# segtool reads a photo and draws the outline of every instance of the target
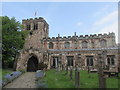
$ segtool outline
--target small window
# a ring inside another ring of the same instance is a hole
[[[30,30],[31,29],[30,25],[27,25],[27,30]]]
[[[102,47],[106,47],[107,45],[106,39],[105,41],[104,39],[100,41],[100,46]]]
[[[74,48],[77,49],[78,47],[78,42],[76,41],[74,41]]]
[[[70,43],[69,42],[65,42],[65,48],[70,48]]]
[[[36,24],[36,30],[38,30],[38,24]]]
[[[95,47],[95,43],[93,42],[91,42],[92,46],[93,49]]]
[[[49,44],[49,49],[53,49],[54,44],[51,42]]]
[[[38,24],[34,24],[34,30],[37,30],[38,28]]]
[[[82,48],[87,48],[88,46],[88,42],[87,41],[83,41],[82,44]]]
[[[35,26],[36,26],[34,23],[34,29],[35,31]]]

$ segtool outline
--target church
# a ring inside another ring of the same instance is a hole
[[[118,69],[120,65],[120,59],[118,51],[118,45],[116,44],[115,37],[115,33],[112,32],[107,34],[102,34],[84,35],[76,35],[76,33],[75,32],[74,36],[67,36],[61,37],[58,33],[58,36],[56,37],[49,37],[49,25],[45,20],[44,18],[40,17],[39,18],[35,18],[25,19],[22,20],[22,23],[24,27],[23,31],[24,30],[30,31],[29,32],[29,34],[25,40],[24,48],[22,49],[16,59],[16,70],[36,71],[37,70],[39,69],[39,63],[43,62],[43,63],[47,65],[47,69],[58,68],[62,70],[62,69],[66,69],[66,66],[72,66],[74,70],[75,66],[79,66],[81,70],[86,70],[89,68],[93,69],[97,69],[98,67],[99,62],[98,58],[99,54],[101,54],[104,67],[107,66],[109,66],[109,70],[113,70],[114,72],[118,72]]]

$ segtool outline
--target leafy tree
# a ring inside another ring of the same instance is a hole
[[[25,41],[25,38],[28,32],[26,31],[22,31],[22,27],[24,27],[19,23],[21,22],[16,21],[16,20],[13,16],[10,20],[10,18],[6,16],[4,16],[0,17],[1,19],[2,17],[2,63],[3,69],[5,66],[9,66],[7,67],[12,68],[13,66],[14,60],[17,54],[19,53],[20,49],[22,49]]]

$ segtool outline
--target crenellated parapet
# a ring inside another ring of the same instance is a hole
[[[43,17],[38,17],[40,18],[35,18],[23,19],[22,21],[23,25],[25,23],[30,23],[34,21],[35,23],[35,21],[38,22],[43,22],[47,24],[48,24]]]
[[[98,39],[101,38],[99,39],[104,38],[106,38],[115,37],[115,33],[112,32],[112,33],[105,34],[107,33],[101,34],[95,34],[85,35],[81,35],[77,36],[79,35],[73,36],[69,36],[65,37],[67,36],[59,37],[61,36],[57,37],[51,37],[45,38],[42,40],[59,40],[57,39],[61,40],[65,40],[78,39],[78,40],[81,39],[96,39],[94,38]]]

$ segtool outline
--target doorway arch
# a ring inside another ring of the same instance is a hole
[[[36,72],[34,71],[38,70],[38,60],[36,56],[31,56],[28,61],[27,64],[27,71],[30,72]]]

